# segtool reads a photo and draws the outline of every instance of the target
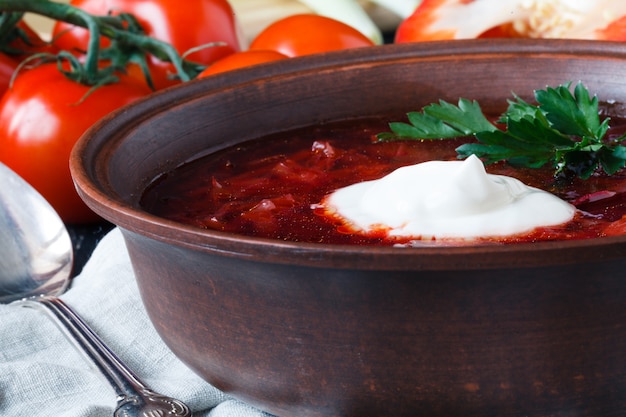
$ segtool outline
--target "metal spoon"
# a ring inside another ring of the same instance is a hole
[[[124,417],[179,416],[191,416],[190,410],[183,402],[156,393],[147,387],[104,343],[74,311],[57,296],[67,288],[71,274],[73,259],[72,243],[65,225],[54,210],[42,196],[12,170],[0,163],[0,254],[0,303],[16,302],[25,306],[41,309],[49,315],[77,349],[87,356],[112,386],[117,396],[117,405],[114,416]]]

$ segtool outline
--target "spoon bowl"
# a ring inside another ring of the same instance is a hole
[[[4,164],[0,164],[0,176],[3,185],[0,189],[0,249],[3,255],[0,259],[0,303],[8,303],[19,299],[43,294],[58,295],[67,288],[73,265],[72,243],[68,232],[62,220],[47,201],[33,188]]]

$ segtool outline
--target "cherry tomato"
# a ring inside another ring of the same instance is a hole
[[[248,50],[229,55],[213,63],[198,75],[198,78],[208,77],[207,76],[232,70],[266,62],[270,62],[289,58],[287,56],[278,52],[269,50]]]
[[[257,35],[251,43],[250,50],[275,50],[287,56],[292,57],[337,50],[359,47],[373,46],[374,42],[354,28],[342,22],[324,16],[312,14],[297,14],[281,19],[271,24]]]
[[[120,107],[150,93],[150,89],[143,83],[129,77],[121,76],[120,82],[99,87],[91,91],[89,87],[71,81],[58,71],[56,64],[52,63],[21,71],[16,77],[12,86],[0,100],[0,160],[20,175],[43,195],[58,212],[64,222],[75,224],[92,222],[99,218],[81,200],[75,190],[69,171],[69,155],[74,144],[85,131],[100,118]]]
[[[184,2],[177,0],[71,0],[70,4],[94,15],[105,15],[110,12],[114,13],[125,12],[134,15],[148,36],[170,43],[181,55],[193,48],[217,42],[225,42],[225,46],[209,46],[188,55],[187,59],[202,64],[207,65],[225,56],[241,50],[241,33],[232,8],[227,0],[196,0]],[[87,49],[89,34],[87,30],[57,21],[52,31],[55,44],[61,49],[83,51]],[[172,65],[152,57],[150,63],[153,80],[156,90],[178,83],[168,77],[175,72]],[[108,39],[103,38],[102,45],[109,45]]]

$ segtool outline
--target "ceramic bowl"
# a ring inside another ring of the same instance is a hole
[[[626,405],[626,236],[586,240],[505,245],[411,248],[332,246],[268,240],[199,229],[154,216],[141,209],[138,199],[154,178],[192,159],[244,141],[291,128],[356,117],[386,114],[403,117],[405,112],[440,99],[455,101],[460,97],[477,99],[486,110],[500,111],[513,90],[518,94],[579,79],[598,96],[626,103],[626,49],[622,44],[576,41],[486,40],[379,46],[287,60],[199,80],[155,94],[102,120],[81,139],[72,155],[71,170],[80,195],[93,210],[122,229],[148,315],[167,346],[195,372],[220,389],[260,409],[282,417],[311,416],[321,417],[420,416],[432,417],[539,416],[591,417],[623,415]]]

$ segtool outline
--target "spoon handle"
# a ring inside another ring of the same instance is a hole
[[[114,416],[119,417],[147,417],[158,416],[187,417],[191,416],[191,410],[181,401],[158,394],[147,387],[105,344],[100,338],[84,321],[81,317],[59,298],[48,296],[27,299],[21,302],[26,306],[43,308],[78,350],[87,356],[107,380],[115,391],[117,398],[117,405]]]

